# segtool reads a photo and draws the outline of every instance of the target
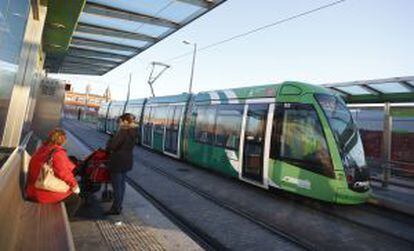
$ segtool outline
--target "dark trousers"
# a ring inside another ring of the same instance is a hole
[[[81,198],[76,194],[72,193],[72,194],[63,200],[63,201],[65,204],[66,210],[68,214],[69,217],[73,217],[75,215],[81,204]]]
[[[111,172],[111,179],[114,195],[114,199],[112,207],[112,211],[113,210],[120,212],[121,212],[122,208],[122,205],[124,197],[126,184],[126,173],[124,172]]]

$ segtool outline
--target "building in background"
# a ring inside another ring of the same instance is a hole
[[[108,86],[103,95],[92,94],[92,89],[89,85],[85,93],[75,92],[69,83],[67,86],[65,95],[64,110],[64,117],[69,118],[75,118],[79,120],[85,120],[93,122],[96,121],[97,115],[100,108],[102,104],[111,101],[111,94]]]

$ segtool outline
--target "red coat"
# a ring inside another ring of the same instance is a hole
[[[42,165],[46,162],[49,155],[52,149],[55,147],[56,151],[53,156],[53,167],[55,176],[59,178],[64,181],[72,188],[77,186],[77,182],[72,172],[75,166],[70,160],[67,155],[66,150],[61,146],[44,144],[34,153],[30,161],[29,166],[27,185],[26,188],[26,192],[29,199],[41,203],[56,203],[61,201],[67,197],[72,193],[72,189],[65,193],[53,192],[36,188],[35,185],[36,180],[40,172]]]

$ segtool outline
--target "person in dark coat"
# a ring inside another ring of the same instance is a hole
[[[123,200],[125,192],[126,180],[126,173],[132,169],[133,165],[133,149],[135,145],[135,139],[137,136],[137,126],[135,122],[135,118],[132,114],[126,113],[118,118],[119,128],[117,132],[107,143],[106,149],[110,155],[108,165],[108,167],[111,173],[111,180],[114,193],[114,200],[111,209],[105,214],[110,215],[117,215],[121,213]]]

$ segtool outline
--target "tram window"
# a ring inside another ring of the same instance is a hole
[[[142,107],[140,106],[138,107],[136,107],[134,113],[132,113],[136,116],[136,120],[139,124],[140,122],[142,110]]]
[[[101,106],[100,107],[98,111],[98,115],[100,118],[104,118],[106,115],[107,110],[108,106],[105,104],[104,104]]]
[[[152,108],[150,107],[146,107],[144,111],[144,115],[143,122],[145,124],[149,124],[150,122],[150,117]]]
[[[213,144],[214,134],[215,119],[216,113],[216,106],[201,106],[197,108],[196,120],[195,131],[195,139],[199,142],[209,144]]]
[[[141,112],[142,107],[138,106],[134,106],[129,105],[126,109],[126,113],[130,113],[134,115],[135,117],[136,122],[139,122],[140,118]]]
[[[295,104],[289,103],[281,107],[281,104],[277,106],[274,123],[278,124],[274,128],[272,139],[272,156],[277,155],[282,160],[305,169],[331,177],[333,176],[333,170],[332,163],[327,144],[318,115],[311,105],[303,104]],[[278,150],[278,154],[274,153]]]
[[[169,106],[167,112],[168,110],[168,115],[166,125],[169,129],[178,130],[179,125],[181,116],[182,106]]]
[[[152,121],[154,125],[154,132],[156,133],[163,134],[165,120],[167,116],[168,107],[166,106],[160,106],[162,107],[157,107],[153,110],[155,110],[154,115]]]
[[[178,130],[179,129],[179,125],[181,116],[182,110],[183,107],[181,106],[177,106],[176,105],[175,110],[171,126],[172,126],[174,130]]]
[[[172,126],[173,126],[173,119],[175,110],[175,106],[169,106],[167,112],[167,116],[166,125],[168,128]]]
[[[239,148],[240,137],[242,120],[243,117],[244,105],[220,105],[217,112],[216,126],[215,137],[215,145],[235,150]]]

